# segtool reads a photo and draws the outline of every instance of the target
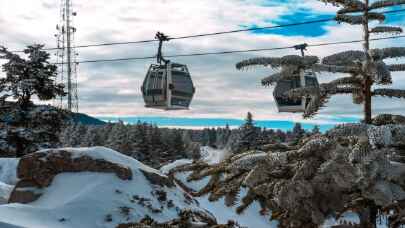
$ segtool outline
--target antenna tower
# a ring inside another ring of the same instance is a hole
[[[75,37],[76,29],[73,25],[73,19],[77,14],[73,9],[72,0],[60,0],[60,20],[56,27],[58,33],[55,35],[57,44],[57,54],[58,74],[57,83],[62,83],[65,85],[65,89],[67,93],[67,97],[60,97],[58,101],[60,108],[66,109],[73,112],[78,112],[78,101],[77,78],[77,57],[78,53],[76,51],[74,47],[74,41]]]

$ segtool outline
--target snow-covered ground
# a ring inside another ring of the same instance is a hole
[[[202,147],[201,146],[200,152],[201,150],[201,158],[206,162],[209,164],[215,164],[219,163],[224,160],[227,156],[228,155],[228,151],[224,149],[216,149],[206,146]]]
[[[224,224],[231,220],[235,221],[242,226],[256,228],[273,228],[277,227],[278,221],[270,221],[270,215],[261,216],[259,212],[260,208],[259,203],[255,202],[251,205],[241,214],[236,214],[236,209],[240,204],[240,200],[232,207],[227,207],[224,202],[223,198],[215,202],[210,202],[208,199],[209,195],[195,198],[199,203],[201,207],[207,210],[216,216],[218,223]],[[220,162],[226,157],[227,153],[225,150],[219,150],[208,147],[201,147],[201,159],[210,164],[215,164]],[[190,172],[183,172],[181,173],[176,173],[176,178],[184,183],[192,189],[197,190],[201,189],[209,182],[209,176],[199,181],[187,182],[187,178]],[[163,173],[169,173],[167,172],[174,167],[193,162],[190,160],[179,160],[160,168]],[[242,189],[239,196],[239,200],[243,198],[247,191]]]
[[[194,199],[197,201],[190,201],[185,196],[185,192],[178,187],[169,188],[151,185],[140,170],[161,175],[167,174],[174,167],[192,162],[192,160],[185,159],[179,160],[164,166],[159,171],[151,168],[136,160],[106,148],[100,147],[77,149],[67,148],[76,158],[84,155],[106,160],[130,168],[133,173],[133,179],[129,181],[120,180],[115,174],[90,172],[72,173],[63,173],[56,176],[50,187],[43,189],[42,196],[35,202],[28,204],[1,204],[6,202],[11,191],[17,181],[16,170],[19,159],[0,159],[0,228],[46,228],[50,227],[59,228],[85,228],[89,227],[102,228],[114,227],[120,223],[138,221],[146,215],[150,216],[154,219],[161,222],[170,220],[177,217],[179,210],[187,208],[208,211],[216,217],[219,223],[226,223],[232,219],[243,226],[257,228],[277,227],[278,221],[270,221],[270,215],[260,215],[260,205],[256,202],[252,203],[242,214],[237,214],[235,209],[240,205],[240,201],[246,193],[246,189],[242,188],[239,194],[239,199],[233,207],[226,207],[223,198],[215,202],[209,202],[208,195]],[[209,147],[201,147],[202,159],[211,165],[221,162],[227,155],[226,151],[214,149]],[[332,217],[328,218],[322,227],[326,228],[343,223],[359,224],[359,219],[356,213],[350,212],[343,214],[338,221]],[[176,173],[176,177],[192,189],[198,190],[204,187],[209,181],[208,177],[199,181],[187,182],[187,178],[190,172]],[[164,190],[167,194],[167,200],[162,202],[157,199],[156,190]],[[377,228],[386,228],[385,220]],[[170,199],[175,206],[169,206]],[[161,213],[153,212],[153,210],[161,210]]]
[[[17,167],[19,160],[20,159],[12,158],[0,158],[0,182],[10,185],[15,185],[17,181],[17,176],[16,178],[17,172]]]
[[[18,163],[19,160],[14,158],[0,158],[0,205],[7,203],[10,194],[13,188],[17,181],[16,172],[17,167]]]
[[[98,147],[83,149],[67,149],[74,152],[75,156],[88,155],[97,158],[101,158],[130,168],[133,173],[133,179],[129,181],[120,180],[115,174],[90,172],[72,173],[62,173],[55,177],[50,187],[43,189],[43,195],[36,201],[27,205],[19,204],[0,205],[0,227],[8,227],[4,224],[33,228],[65,228],[69,227],[82,228],[101,228],[114,227],[118,224],[137,221],[148,215],[160,222],[166,221],[176,218],[180,209],[188,208],[200,210],[195,202],[187,200],[183,191],[175,187],[171,188],[151,185],[140,170],[159,174],[160,172],[144,165],[136,160],[105,148]],[[156,190],[164,190],[167,194],[167,200],[162,202],[157,199]],[[162,210],[160,213],[152,210]],[[170,199],[174,205],[168,203]]]
[[[204,196],[195,198],[200,204],[200,207],[204,208],[216,216],[218,222],[223,224],[228,222],[228,220],[232,220],[243,226],[255,228],[273,228],[277,227],[278,221],[270,221],[270,215],[264,216],[260,215],[260,205],[256,202],[251,205],[241,214],[236,214],[236,209],[240,204],[240,200],[232,207],[227,207],[224,202],[223,198],[215,202],[210,202],[208,199],[209,195]],[[209,177],[203,178],[202,180],[198,181],[187,182],[187,178],[190,172],[185,172],[181,173],[176,173],[176,178],[183,182],[189,187],[194,190],[198,190],[204,187],[209,181]],[[243,198],[246,193],[246,189],[242,189],[240,193],[239,199]]]

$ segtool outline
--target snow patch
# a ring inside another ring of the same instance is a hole
[[[216,149],[207,146],[201,147],[201,159],[209,164],[217,164],[221,162],[227,157],[228,153],[228,151],[223,149]]]
[[[8,185],[14,185],[16,184],[18,180],[17,175],[17,168],[19,160],[20,159],[14,158],[0,158],[0,182],[1,182]]]
[[[170,170],[174,169],[174,168],[182,165],[191,164],[192,162],[192,160],[188,159],[180,159],[168,164],[161,167],[160,170],[162,173],[166,175],[169,174]]]

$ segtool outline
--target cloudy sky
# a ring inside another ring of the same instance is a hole
[[[293,49],[280,51],[173,59],[189,66],[197,90],[190,111],[163,112],[144,108],[140,91],[140,87],[148,67],[154,60],[80,64],[78,77],[79,85],[80,111],[97,116],[159,116],[241,118],[250,110],[259,119],[300,119],[300,115],[292,114],[278,113],[272,96],[272,88],[263,88],[260,84],[260,79],[272,73],[271,69],[256,68],[249,71],[236,71],[235,65],[238,61],[257,56],[280,56],[296,53]],[[110,42],[120,42],[153,39],[156,32],[161,31],[172,37],[194,34],[205,33],[304,21],[331,17],[338,8],[313,0],[201,0],[197,1],[183,0],[73,0],[76,13],[74,24],[77,29],[76,45]],[[164,48],[166,55],[190,53],[279,47],[293,45],[305,42],[312,43],[361,39],[361,27],[332,23],[323,23],[272,30],[240,33],[191,39],[170,41]],[[0,45],[4,45],[13,50],[20,49],[29,44],[38,43],[51,47],[55,46],[55,27],[59,20],[59,0],[0,0]],[[156,54],[157,43],[140,44],[78,49],[80,60],[152,56]],[[335,96],[320,113],[320,118],[333,118],[337,116],[360,116],[363,107],[351,104],[351,96]],[[405,113],[405,101],[375,98],[373,105],[375,112]],[[310,48],[307,53],[323,57],[343,50],[361,49],[361,44],[344,45]],[[405,39],[373,42],[372,47],[405,46]],[[404,14],[388,16],[388,23],[405,26]],[[405,89],[405,78],[395,73],[393,87]],[[321,82],[335,79],[335,75],[319,74]]]

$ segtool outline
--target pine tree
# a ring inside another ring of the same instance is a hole
[[[4,47],[0,45],[0,59],[5,59],[7,62],[2,66],[2,70],[6,73],[6,77],[0,79],[0,100],[4,100],[10,97],[16,100],[23,110],[27,110],[32,103],[31,99],[34,94],[41,100],[50,100],[58,96],[64,96],[65,94],[63,84],[55,84],[55,80],[57,73],[57,66],[53,64],[49,63],[50,54],[42,50],[44,46],[42,45],[32,45],[34,46],[29,46],[23,51],[27,56],[27,60],[9,51]]]
[[[297,140],[301,139],[304,135],[305,134],[305,130],[302,127],[301,123],[296,122],[293,128],[293,129],[292,133],[295,139]]]
[[[379,0],[372,3],[368,0],[322,0],[320,1],[342,7],[337,13],[336,21],[340,23],[347,23],[353,25],[361,25],[363,29],[364,40],[363,45],[363,51],[347,51],[332,55],[324,58],[320,65],[317,56],[287,56],[280,58],[255,58],[240,62],[236,65],[237,69],[243,69],[249,66],[256,65],[262,65],[277,68],[281,67],[281,72],[272,75],[262,80],[262,84],[267,86],[273,84],[282,79],[286,79],[292,76],[294,71],[311,70],[318,72],[344,73],[349,75],[349,77],[340,78],[328,83],[324,83],[320,85],[292,90],[286,93],[286,96],[297,99],[304,97],[310,98],[310,103],[308,104],[304,113],[304,117],[309,118],[316,114],[319,110],[328,100],[332,96],[338,94],[352,94],[354,103],[364,105],[364,122],[370,124],[372,120],[371,103],[372,96],[381,96],[401,98],[405,98],[405,90],[380,88],[372,90],[372,85],[386,85],[392,83],[391,72],[398,71],[405,71],[405,64],[387,65],[383,60],[391,58],[405,57],[405,47],[395,47],[379,49],[370,49],[370,34],[395,33],[402,33],[402,28],[397,27],[381,26],[370,28],[369,24],[374,21],[385,21],[385,15],[376,11],[383,8],[405,4],[405,0]]]
[[[240,131],[240,135],[237,144],[236,152],[239,153],[249,150],[255,149],[258,145],[259,135],[260,128],[254,126],[253,116],[249,111],[245,120],[245,123],[241,126]]]
[[[320,133],[320,129],[319,125],[315,125],[312,130],[312,134],[319,134]]]

